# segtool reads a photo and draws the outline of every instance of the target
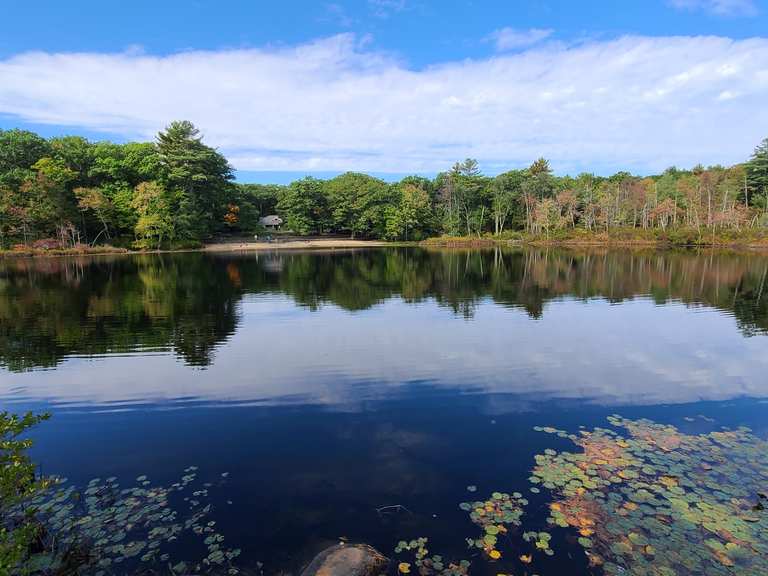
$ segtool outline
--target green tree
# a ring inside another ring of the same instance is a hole
[[[284,218],[287,228],[297,234],[304,235],[320,233],[325,229],[328,218],[326,200],[323,191],[323,182],[311,177],[307,177],[292,183],[280,191],[276,208],[278,213]]]
[[[137,220],[136,212],[131,205],[134,189],[140,182],[158,180],[162,174],[159,157],[156,147],[151,143],[138,143],[116,144],[108,142],[100,142],[92,146],[92,161],[88,175],[92,187],[97,187],[111,204],[112,226],[116,234],[127,234],[132,233]]]
[[[159,179],[162,174],[159,155],[156,146],[151,143],[142,143],[132,142],[124,144],[116,144],[108,142],[100,142],[94,145],[91,152],[92,160],[88,174],[89,180],[95,185],[114,182],[126,183],[132,188],[141,182]]]
[[[761,205],[764,211],[768,212],[768,137],[757,146],[752,155],[750,160],[746,163],[747,187],[753,199],[752,204],[757,205]]]
[[[241,184],[235,184],[241,192],[243,196],[247,196],[257,209],[260,215],[264,216],[276,213],[278,200],[285,186],[272,184]]]
[[[93,240],[91,244],[95,244],[101,235],[104,234],[106,238],[110,238],[109,225],[109,221],[111,221],[113,208],[109,199],[100,188],[88,188],[80,187],[73,190],[74,194],[78,201],[78,206],[81,211],[93,214],[100,223],[102,227],[102,229]]]
[[[434,186],[436,190],[435,205],[436,216],[440,222],[442,230],[445,234],[452,235],[459,235],[461,232],[461,217],[455,193],[455,171],[442,172],[437,175]]]
[[[455,166],[454,165],[454,170],[465,176],[472,177],[481,175],[479,164],[476,159],[468,158],[461,162],[457,162]]]
[[[18,189],[5,185],[0,184],[0,248],[9,246],[15,238],[20,238],[27,244],[30,231],[31,221],[28,208],[21,201],[21,196]]]
[[[110,217],[111,215],[111,225],[116,235],[127,234],[132,234],[138,217],[132,205],[135,185],[132,185],[128,182],[119,180],[111,182],[104,182],[97,188],[104,194],[111,206]]]
[[[258,229],[260,212],[258,204],[251,194],[250,194],[241,186],[233,185],[228,188],[227,214],[224,217],[225,223],[231,232],[245,232],[249,233]],[[232,215],[236,215],[236,221],[232,222]]]
[[[526,172],[522,170],[512,170],[495,176],[492,185],[492,210],[494,222],[494,233],[499,234],[503,231],[510,218],[521,205],[521,201],[524,179],[525,181]]]
[[[204,144],[198,129],[190,121],[177,121],[171,123],[166,129],[158,134],[156,143],[162,172],[161,180],[167,189],[172,192],[173,210],[175,221],[175,232],[178,237],[198,239],[212,234],[223,221],[223,216],[226,211],[226,201],[227,191],[233,176],[232,170],[225,157],[216,150]]]
[[[52,236],[56,235],[58,227],[67,221],[71,220],[72,212],[66,197],[66,190],[63,184],[51,178],[46,176],[44,172],[38,172],[32,177],[24,181],[19,188],[19,193],[16,197],[16,207],[26,211],[32,236]]]
[[[145,249],[154,247],[158,249],[162,246],[163,240],[173,237],[173,221],[168,196],[163,186],[156,182],[145,182],[140,184],[135,188],[131,205],[139,216],[134,229],[136,240],[135,245],[139,248]]]
[[[21,566],[29,554],[39,534],[40,528],[34,520],[34,510],[30,509],[19,521],[18,517],[12,522],[5,521],[11,508],[44,491],[52,484],[52,480],[38,477],[35,471],[35,467],[27,452],[32,445],[32,440],[21,437],[30,428],[47,419],[48,415],[36,416],[30,413],[20,417],[6,412],[0,412],[0,574],[23,573]]]
[[[391,188],[386,182],[364,174],[348,172],[326,182],[324,188],[328,203],[333,230],[350,233],[353,238],[357,236],[383,238],[386,232],[386,208],[391,205],[394,195]]]
[[[393,240],[402,239],[407,240],[420,240],[426,237],[432,230],[434,217],[431,200],[427,190],[410,182],[398,185],[400,197],[399,201],[395,206],[390,206],[387,212],[386,231],[386,238]]]
[[[64,136],[51,139],[50,144],[52,151],[51,156],[58,162],[67,167],[71,172],[71,180],[74,186],[87,186],[89,182],[89,173],[93,160],[93,150],[94,146],[85,138],[77,136]]]
[[[490,212],[489,206],[490,200],[491,179],[481,175],[477,161],[469,158],[462,162],[457,162],[451,170],[452,193],[453,197],[452,201],[459,217],[463,224],[467,235],[477,234],[479,236],[482,232]]]
[[[422,189],[427,192],[432,202],[434,202],[435,196],[435,182],[428,178],[416,175],[405,176],[399,183],[399,186],[412,185]]]
[[[548,161],[543,158],[539,158],[527,169],[527,175],[522,184],[522,189],[525,208],[527,227],[532,230],[534,226],[536,206],[539,201],[553,196],[556,186],[556,181],[553,175]]]
[[[0,128],[0,184],[12,186],[18,186],[30,174],[32,166],[43,157],[50,155],[51,149],[49,143],[38,135],[28,131],[16,129],[5,131]]]
[[[60,185],[65,187],[73,182],[77,179],[77,173],[68,166],[65,161],[58,158],[44,157],[37,161],[32,167],[38,174],[43,176],[47,179]]]

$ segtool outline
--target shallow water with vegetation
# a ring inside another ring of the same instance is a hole
[[[36,555],[34,568],[45,574],[78,556],[83,574],[164,573],[294,574],[319,550],[340,540],[369,543],[392,558],[391,572],[429,576],[603,574],[766,574],[768,549],[768,257],[757,253],[527,249],[437,250],[395,248],[322,252],[179,254],[0,260],[0,410],[50,412],[53,416],[32,430],[32,455],[43,473],[63,480],[32,504],[57,539]]]

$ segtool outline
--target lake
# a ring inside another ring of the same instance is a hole
[[[138,486],[137,499],[154,486],[168,487],[169,514],[188,531],[166,539],[153,557],[152,536],[121,533],[120,546],[94,573],[134,573],[141,566],[166,566],[183,559],[203,571],[224,569],[251,574],[296,573],[315,553],[340,539],[371,544],[401,565],[401,573],[452,574],[766,574],[768,520],[761,504],[768,482],[768,256],[759,254],[685,251],[516,249],[460,250],[384,249],[322,252],[201,253],[0,260],[0,404],[5,411],[51,411],[52,418],[35,429],[32,454],[44,473],[66,477],[68,486],[91,490],[93,508],[106,485]],[[184,524],[182,516],[206,505],[205,518]]]

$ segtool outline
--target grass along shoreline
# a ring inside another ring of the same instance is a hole
[[[605,232],[599,232],[577,229],[555,231],[549,234],[536,234],[519,231],[506,232],[499,235],[467,236],[443,236],[430,238],[419,242],[409,242],[326,237],[284,236],[270,242],[251,240],[247,238],[226,239],[197,245],[187,245],[156,250],[138,250],[108,245],[87,246],[81,245],[69,248],[38,248],[31,246],[0,250],[0,258],[81,256],[195,252],[235,252],[242,251],[319,250],[405,246],[480,248],[502,245],[594,247],[644,247],[667,248],[690,247],[756,250],[768,250],[768,231],[749,229],[737,232],[731,231],[709,234],[700,234],[696,229],[678,229],[666,230],[621,228]]]
[[[369,240],[334,238],[308,238],[293,237],[271,242],[250,241],[243,239],[219,241],[191,246],[187,245],[176,248],[171,247],[157,250],[140,250],[103,245],[91,246],[77,246],[69,248],[49,248],[21,247],[5,250],[0,249],[0,258],[39,258],[50,257],[107,255],[124,254],[145,254],[199,252],[273,251],[280,250],[325,250],[395,246],[416,245],[416,243],[394,242],[378,240]]]
[[[479,237],[460,237],[444,236],[427,239],[419,244],[424,246],[441,247],[479,247],[500,245],[561,246],[586,247],[594,246],[605,247],[647,247],[666,248],[689,247],[743,249],[756,250],[768,250],[768,232],[753,229],[719,232],[715,234],[701,233],[695,229],[673,229],[669,230],[618,228],[607,232],[603,231],[599,232],[580,229],[559,230],[546,234],[538,234],[520,231],[506,232],[499,235],[486,235]]]

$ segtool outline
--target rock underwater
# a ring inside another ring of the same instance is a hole
[[[317,555],[303,571],[301,576],[379,576],[387,566],[389,559],[370,546],[362,544],[338,544],[325,549]]]

